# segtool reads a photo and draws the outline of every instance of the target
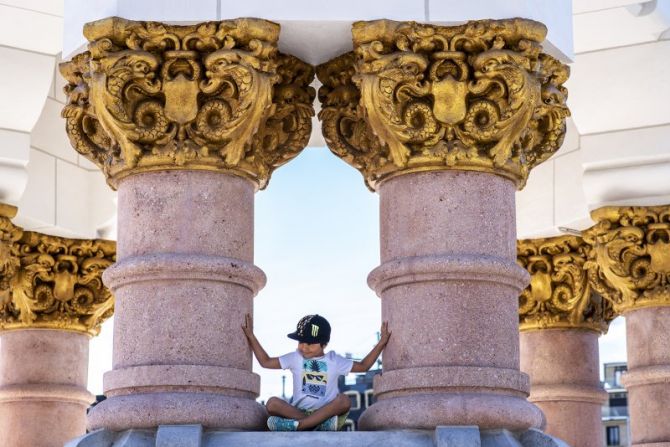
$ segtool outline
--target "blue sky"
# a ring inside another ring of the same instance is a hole
[[[349,352],[361,358],[375,343],[380,324],[380,299],[368,288],[366,279],[369,272],[379,264],[378,196],[365,187],[361,174],[330,153],[327,148],[308,148],[292,161],[276,170],[267,189],[256,194],[255,207],[255,264],[267,274],[268,282],[255,299],[255,332],[270,355],[276,356],[295,350],[295,342],[286,337],[286,333],[293,331],[298,320],[306,314],[319,313],[329,320],[333,328],[330,349],[342,354]],[[89,374],[89,389],[96,394],[102,393],[102,374],[111,368],[112,321],[104,325],[100,336],[92,340]],[[625,329],[621,317],[611,325],[609,333],[600,339],[601,361],[625,361]],[[261,374],[261,399],[281,394],[282,384],[281,376],[291,373],[264,370],[254,361],[254,371]],[[287,377],[287,395],[292,381]]]

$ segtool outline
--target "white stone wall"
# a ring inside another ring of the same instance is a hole
[[[116,236],[108,221],[115,216],[115,195],[107,185],[103,175],[98,168],[73,149],[65,131],[65,121],[59,116],[66,100],[62,90],[64,81],[57,71],[57,66],[52,66],[52,83],[40,115],[30,135],[29,160],[27,164],[28,181],[24,192],[18,204],[19,212],[14,222],[31,230],[69,237],[91,238]]]

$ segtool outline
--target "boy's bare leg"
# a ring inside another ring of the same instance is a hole
[[[335,399],[317,410],[308,416],[304,416],[299,419],[298,431],[307,430],[315,427],[322,422],[331,417],[343,414],[350,409],[350,402],[349,397],[343,394],[339,394]]]
[[[273,416],[278,416],[291,419],[298,420],[305,418],[305,414],[301,411],[287,402],[281,399],[275,397],[271,397],[266,404],[266,408],[269,414]]]

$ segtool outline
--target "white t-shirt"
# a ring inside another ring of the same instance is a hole
[[[297,350],[279,357],[280,364],[282,369],[290,369],[293,376],[293,396],[291,402],[293,406],[303,410],[315,410],[334,400],[338,394],[338,376],[347,375],[351,370],[354,362],[331,351],[320,357],[305,359]]]

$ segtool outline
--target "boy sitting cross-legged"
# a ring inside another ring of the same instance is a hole
[[[391,333],[386,322],[382,324],[380,341],[360,362],[345,358],[332,351],[325,354],[324,350],[330,339],[331,328],[327,320],[319,315],[307,315],[300,320],[295,331],[287,336],[299,342],[297,350],[279,357],[270,357],[259,343],[253,332],[251,315],[247,314],[242,328],[257,359],[262,367],[270,369],[290,369],[293,376],[293,396],[290,403],[275,397],[270,398],[265,406],[270,416],[267,423],[271,431],[285,431],[308,430],[337,431],[344,423],[350,407],[350,401],[346,395],[338,393],[338,377],[353,372],[367,372],[375,362],[388,342]]]

